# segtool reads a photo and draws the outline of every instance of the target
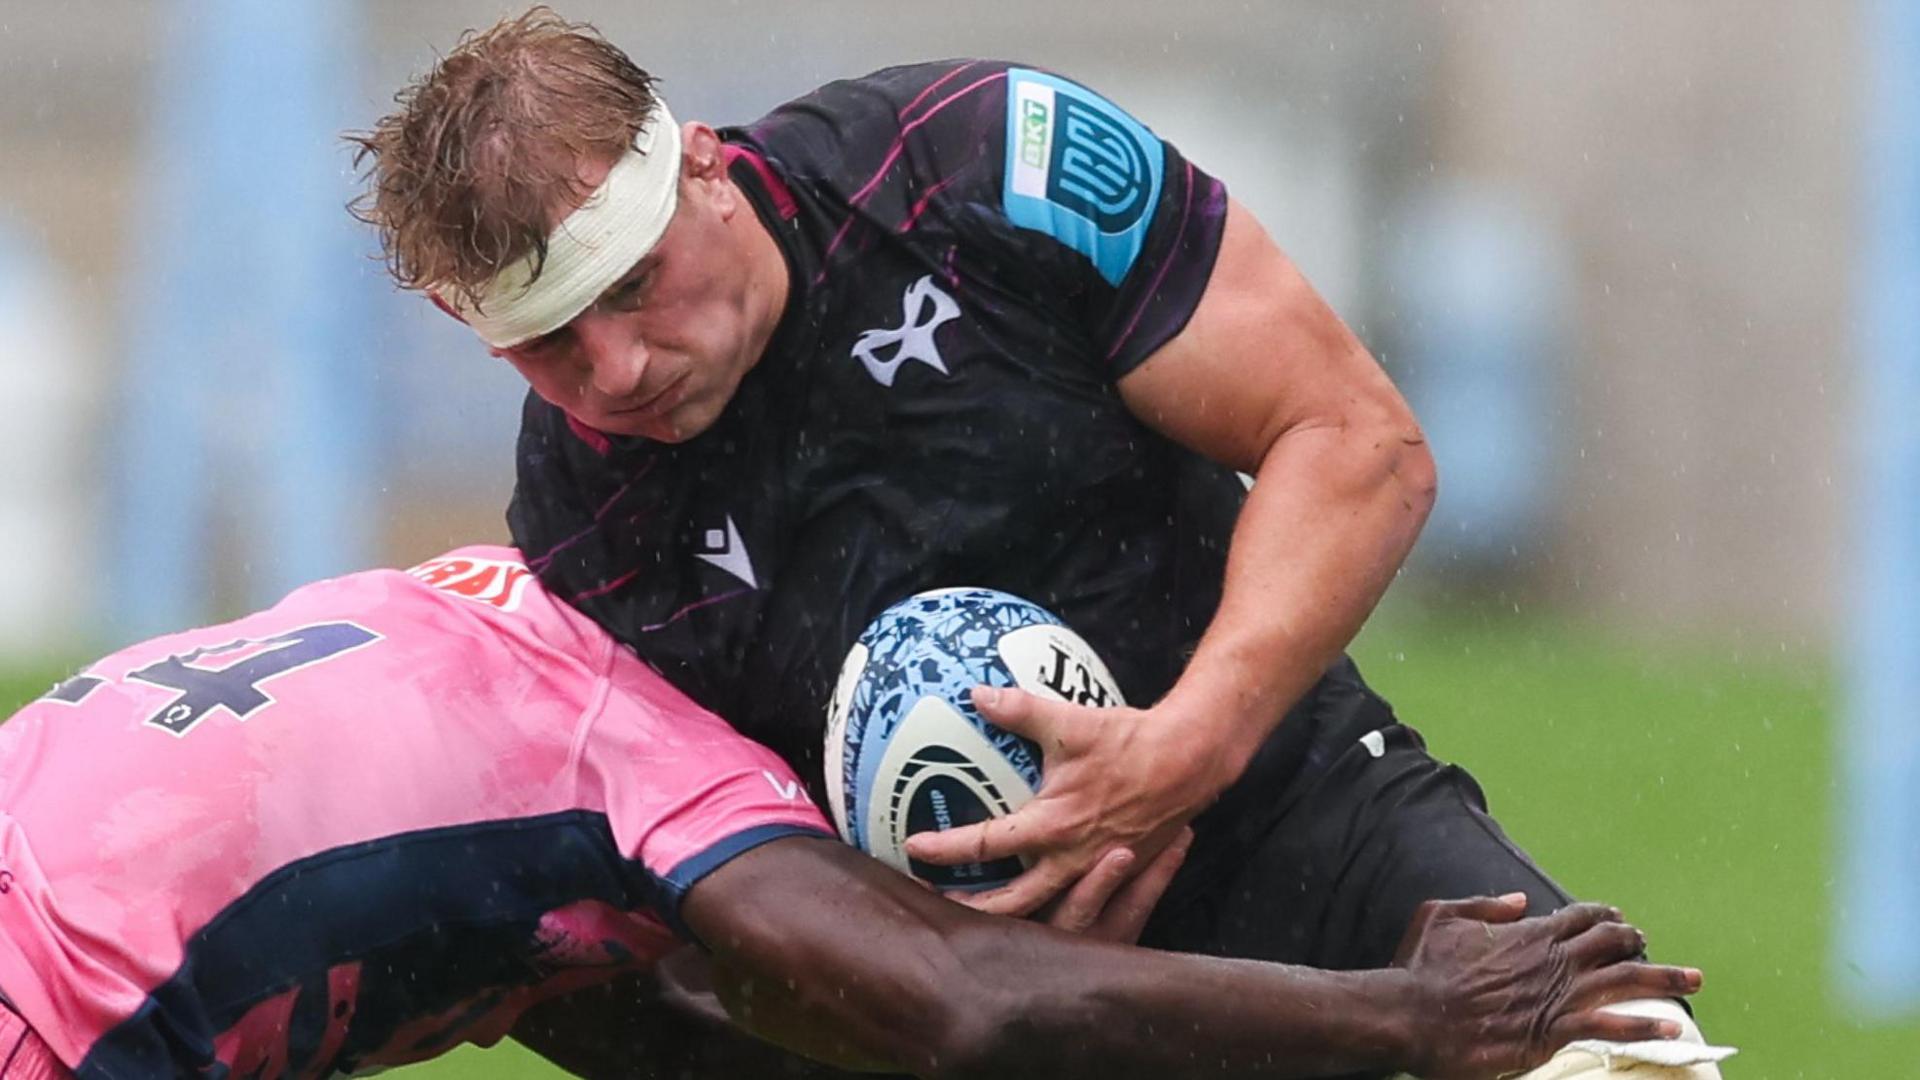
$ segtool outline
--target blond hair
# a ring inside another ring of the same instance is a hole
[[[630,146],[655,106],[654,79],[587,23],[569,23],[543,5],[481,31],[468,31],[450,53],[395,95],[396,109],[365,132],[351,133],[356,165],[367,173],[367,190],[348,206],[351,214],[377,228],[389,271],[399,285],[477,302],[476,292],[508,265],[531,255],[537,279],[557,211],[579,204],[590,192],[579,176],[582,162],[614,160]]]

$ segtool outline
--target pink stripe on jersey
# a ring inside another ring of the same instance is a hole
[[[1155,274],[1152,285],[1143,294],[1124,330],[1116,339],[1106,355],[1108,360],[1112,360],[1131,337],[1148,305],[1159,289],[1176,260],[1172,258],[1164,259]],[[1185,183],[1187,194],[1173,242],[1167,248],[1171,251],[1177,251],[1184,240],[1193,202],[1196,197],[1194,190],[1195,170],[1190,162],[1185,165]]]
[[[930,84],[896,113],[897,117],[903,120],[923,101],[947,83],[961,74],[977,66],[980,61],[969,61],[956,67]]]
[[[568,413],[565,419],[571,431],[599,455],[605,458],[611,451],[612,445],[608,436]]]
[[[628,491],[651,471],[658,458],[649,458],[597,508],[589,525],[555,544],[544,553],[529,560],[528,566],[536,572],[545,570],[558,555],[597,532],[601,527],[605,517],[626,495]]]
[[[956,174],[940,181],[927,190],[915,203],[906,217],[895,232],[904,233],[911,231],[917,224],[919,219],[930,206],[933,199],[953,183],[962,177]]]
[[[933,105],[922,115],[902,125],[877,169],[866,183],[848,198],[849,207],[859,207],[872,195],[904,150],[907,138],[911,133],[950,105],[980,88],[1005,79],[1007,74],[1003,71],[982,78],[964,87]],[[826,277],[831,259],[850,231],[858,216],[851,213],[829,241],[821,257],[822,267],[816,277],[816,283]]]
[[[686,699],[587,618],[548,595],[511,548],[462,548],[410,570],[361,573],[305,587],[260,615],[127,648],[87,669],[97,686],[30,704],[0,731],[0,988],[61,1058],[74,1066],[133,1051],[148,1026],[189,1014],[226,1016],[214,1031],[168,1031],[179,1045],[199,1044],[238,1073],[401,1063],[438,1053],[448,1039],[497,1040],[531,1002],[651,962],[675,944],[670,926],[691,865],[705,872],[762,836],[831,832],[782,761]],[[445,924],[520,935],[502,944],[543,974],[528,984],[447,987],[442,1004],[418,1016],[371,1015],[368,1004],[397,998],[368,988],[368,978],[453,979],[431,948],[358,967],[367,950],[396,948]],[[483,874],[502,844],[524,844],[548,879],[516,862],[503,894]],[[154,994],[191,996],[216,984],[240,999],[140,1012]],[[247,971],[218,969],[236,949],[263,967],[290,965],[254,995]],[[290,1016],[332,1017],[303,1042],[289,1041]],[[333,1060],[348,1043],[365,1046],[371,1031],[381,1048],[345,1063]],[[276,923],[275,904],[323,904]]]
[[[730,168],[736,161],[745,161],[759,178],[774,202],[776,211],[783,220],[790,220],[797,216],[799,211],[798,204],[789,187],[772,170],[762,155],[748,148],[733,144],[726,144],[723,148],[724,163]]]

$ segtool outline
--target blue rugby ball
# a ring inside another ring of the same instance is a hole
[[[1023,869],[1018,859],[942,868],[907,858],[903,846],[907,836],[930,829],[951,829],[1011,813],[1030,799],[1042,779],[1040,748],[983,720],[969,696],[973,685],[1016,686],[1033,693],[1097,707],[1124,705],[1116,682],[1090,646],[1049,611],[1017,596],[984,588],[952,588],[918,594],[889,607],[867,627],[844,662],[831,703],[825,745],[825,775],[829,807],[843,839],[864,851],[941,889],[980,890],[1005,884]]]

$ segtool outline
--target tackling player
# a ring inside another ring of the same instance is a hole
[[[1594,1010],[1610,1000],[1695,990],[1699,973],[1637,962],[1640,934],[1595,904],[1520,923],[1517,901],[1477,900],[1426,911],[1394,970],[1336,974],[1127,949],[978,913],[935,896],[835,840],[787,767],[679,694],[589,620],[547,596],[511,549],[466,548],[403,573],[377,570],[313,584],[251,618],[134,645],[67,679],[0,728],[0,1078],[317,1077],[403,1064],[513,1032],[561,1060],[607,1075],[674,1075],[681,1021],[620,1012],[616,1052],[592,1061],[593,1047],[560,1031],[578,992],[650,969],[684,940],[709,947],[726,999],[743,1022],[817,1053],[872,1066],[939,1076],[1215,1076],[1224,1063],[1294,1075],[1364,1067],[1409,1067],[1430,1075],[1491,1073],[1535,1062],[1568,1038],[1672,1036],[1674,1024]]]

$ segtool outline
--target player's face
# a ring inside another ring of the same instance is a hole
[[[764,348],[772,324],[740,237],[728,224],[740,209],[737,193],[717,190],[711,182],[682,182],[679,204],[662,240],[589,308],[560,329],[514,348],[495,351],[513,364],[540,396],[597,431],[678,443],[710,428]]]

